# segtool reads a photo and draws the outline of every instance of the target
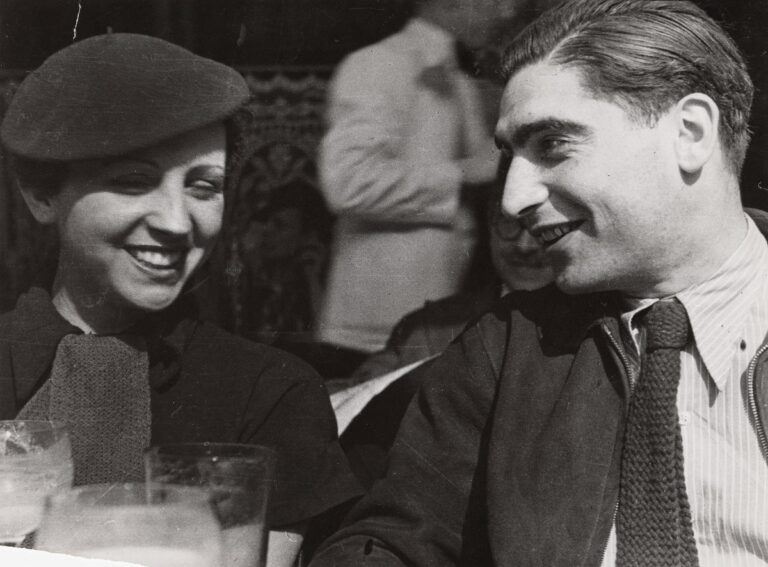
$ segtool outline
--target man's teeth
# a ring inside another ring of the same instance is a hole
[[[555,241],[574,230],[578,225],[578,223],[568,223],[570,224],[561,225],[543,230],[540,234],[540,238],[545,244],[549,244]]]
[[[144,263],[160,268],[170,268],[182,258],[182,252],[177,251],[173,252],[164,251],[132,250],[130,253],[138,260]]]

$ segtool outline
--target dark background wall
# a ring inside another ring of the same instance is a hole
[[[226,63],[243,67],[260,67],[333,66],[347,53],[391,33],[402,25],[409,11],[409,0],[0,0],[0,70],[30,70],[40,64],[45,57],[71,42],[76,19],[78,38],[105,32],[109,26],[115,32],[138,32],[159,36]],[[753,77],[758,88],[753,113],[754,140],[743,175],[743,187],[745,203],[768,209],[768,40],[764,31],[768,20],[768,0],[696,0],[707,10],[727,26],[748,57]]]
[[[408,9],[406,0],[79,0],[1,0],[0,5],[0,64],[2,68],[33,69],[48,55],[72,41],[73,29],[79,13],[77,32],[79,38],[106,32],[109,26],[116,32],[135,32],[158,36],[182,45],[200,54],[234,65],[333,65],[347,52],[389,34],[400,26],[407,16]]]

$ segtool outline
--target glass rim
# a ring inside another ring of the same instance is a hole
[[[30,430],[34,432],[47,431],[63,431],[68,432],[68,427],[67,423],[61,420],[28,419],[12,419],[10,420],[0,420],[0,430],[6,429],[3,426],[9,426],[13,424],[22,424]]]
[[[261,460],[265,458],[272,460],[276,459],[277,455],[276,451],[270,447],[264,445],[229,442],[185,442],[154,445],[144,451],[145,458],[153,455],[160,456],[165,456],[186,459],[214,459],[231,458]]]
[[[190,486],[174,483],[134,482],[122,483],[98,483],[82,485],[69,488],[46,497],[46,508],[74,506],[79,504],[83,506],[114,507],[128,506],[149,507],[160,505],[166,506],[171,505],[211,505],[213,496],[210,490],[201,486]],[[196,499],[172,499],[153,502],[149,498],[149,494],[173,494],[177,496],[196,496]],[[138,497],[135,501],[110,500],[110,494],[115,495],[124,494]],[[86,500],[80,501],[79,498],[91,496]],[[140,500],[143,493],[145,501]]]

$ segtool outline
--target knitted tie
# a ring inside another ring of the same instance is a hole
[[[657,301],[645,314],[646,348],[639,379],[632,399],[622,455],[619,506],[617,520],[617,565],[621,567],[638,566],[663,566],[686,567],[699,565],[684,477],[682,440],[677,409],[677,391],[680,378],[680,352],[689,341],[690,327],[685,309],[677,299]]]
[[[136,481],[144,479],[143,450],[150,445],[151,416],[147,350],[143,338],[127,336],[108,336],[72,334],[64,337],[58,346],[49,379],[26,404],[17,417],[29,419],[53,419],[67,422],[71,436],[76,485],[94,483]]]

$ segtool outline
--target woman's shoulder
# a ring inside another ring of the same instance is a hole
[[[235,334],[209,322],[197,321],[184,349],[185,358],[193,358],[196,363],[203,366],[240,371],[245,370],[252,373],[300,382],[317,382],[321,380],[316,371],[308,364],[294,355],[268,345],[255,342]]]

